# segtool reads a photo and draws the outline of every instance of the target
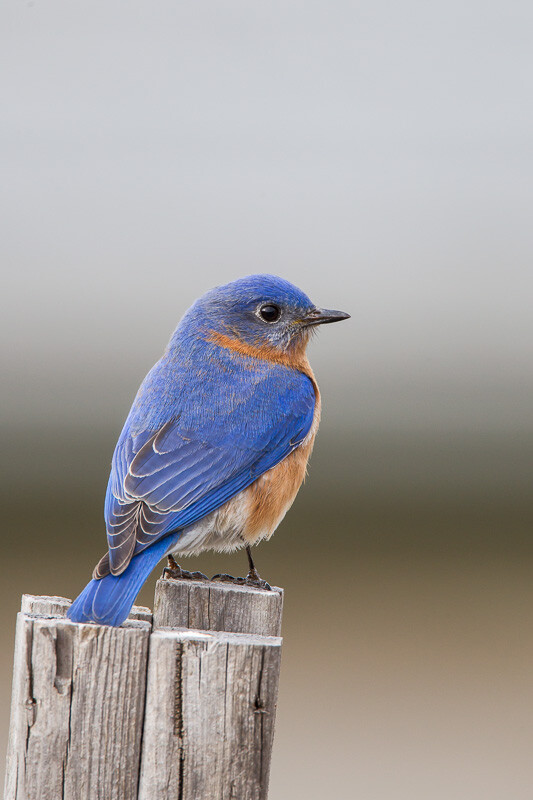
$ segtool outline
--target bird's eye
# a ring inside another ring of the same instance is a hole
[[[281,309],[276,305],[270,304],[266,304],[260,307],[259,312],[260,317],[266,322],[270,323],[275,322],[280,318],[281,314]]]

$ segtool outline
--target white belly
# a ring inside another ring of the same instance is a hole
[[[250,502],[249,491],[243,490],[219,509],[215,510],[199,521],[183,529],[179,540],[173,545],[172,552],[176,554],[193,555],[208,549],[229,552],[244,547],[245,542],[242,536],[248,520]]]

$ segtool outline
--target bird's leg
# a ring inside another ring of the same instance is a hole
[[[234,577],[228,574],[217,574],[212,577],[212,581],[232,583],[238,585],[247,585],[255,588],[259,588],[267,590],[271,590],[271,586],[267,582],[260,578],[253,561],[249,545],[246,545],[246,549],[249,566],[249,571],[246,578],[240,577]]]
[[[249,544],[245,546],[249,564],[249,571],[245,580],[246,584],[258,588],[262,588],[267,590],[271,590],[271,587],[265,580],[261,579],[254,564]]]
[[[178,579],[201,580],[208,580],[207,576],[200,572],[192,572],[182,569],[177,563],[171,554],[167,554],[167,559],[168,565],[163,569],[162,578],[165,579]]]

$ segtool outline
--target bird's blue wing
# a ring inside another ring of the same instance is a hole
[[[95,578],[109,573],[121,574],[134,555],[168,534],[195,522],[220,506],[286,457],[303,441],[311,428],[315,404],[314,388],[309,378],[299,372],[276,366],[264,371],[250,371],[234,380],[223,375],[218,390],[206,380],[190,387],[173,409],[171,418],[154,429],[143,430],[138,419],[128,419],[116,449],[106,499],[105,511],[108,535],[109,552],[95,569]]]

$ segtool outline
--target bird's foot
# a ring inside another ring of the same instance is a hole
[[[256,588],[258,588],[270,591],[271,587],[269,583],[261,578],[255,568],[252,568],[246,577],[245,581],[246,585]]]
[[[208,580],[206,575],[198,571],[192,572],[182,569],[171,555],[167,556],[168,565],[163,569],[162,578],[165,579],[176,579],[199,580]]]
[[[217,574],[213,576],[211,580],[217,582],[223,582],[232,583],[236,585],[243,585],[266,590],[271,590],[271,586],[261,578],[255,569],[252,569],[246,577],[235,577],[228,574]]]
[[[232,583],[238,585],[245,585],[245,578],[241,577],[235,577],[228,574],[222,573],[224,574],[217,574],[212,576],[211,580],[217,582],[221,582]]]

